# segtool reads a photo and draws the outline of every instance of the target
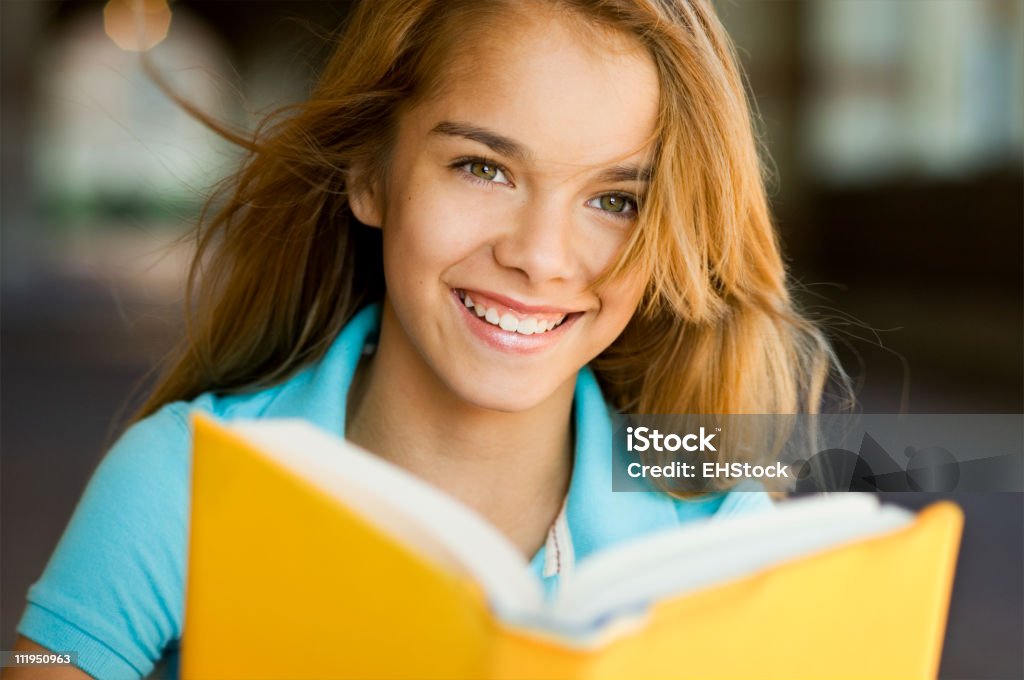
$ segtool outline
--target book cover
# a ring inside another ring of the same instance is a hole
[[[481,567],[462,564],[455,548],[433,545],[417,531],[403,533],[389,529],[403,524],[400,509],[392,517],[368,516],[368,506],[388,514],[387,489],[373,502],[346,503],[330,480],[332,473],[307,463],[318,458],[309,441],[291,437],[305,453],[292,460],[268,453],[281,447],[200,415],[194,419],[195,451],[182,673],[185,678],[747,678],[925,678],[936,677],[962,521],[961,510],[951,503],[936,503],[894,528],[844,540],[823,549],[796,553],[724,580],[663,594],[642,606],[609,611],[581,634],[523,595],[522,609],[512,617],[481,581]],[[367,455],[336,439],[324,458],[343,475],[347,456]],[[690,559],[728,564],[731,548],[726,543]],[[665,572],[666,564],[651,564],[647,573]]]

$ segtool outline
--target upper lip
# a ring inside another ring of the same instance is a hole
[[[458,289],[472,297],[478,294],[484,297],[489,298],[515,311],[525,315],[532,314],[571,314],[578,310],[552,306],[540,305],[529,305],[505,296],[490,291],[474,289]]]

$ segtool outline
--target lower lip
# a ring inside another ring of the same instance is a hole
[[[457,290],[452,289],[451,296],[468,328],[476,337],[489,347],[503,352],[517,354],[529,354],[543,352],[557,343],[583,313],[571,313],[557,328],[539,334],[525,335],[511,331],[506,331],[478,317],[475,312],[467,307],[459,297]]]

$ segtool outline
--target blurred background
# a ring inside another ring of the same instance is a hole
[[[92,470],[146,386],[146,374],[179,334],[187,241],[175,243],[191,226],[213,183],[232,168],[239,154],[165,98],[142,72],[135,49],[146,48],[175,88],[216,118],[249,128],[274,108],[302,98],[330,50],[331,36],[348,10],[349,2],[140,0],[152,28],[140,45],[126,16],[128,1],[0,0],[2,67],[0,166],[2,281],[0,381],[0,648],[11,648],[26,589],[40,574]],[[1024,3],[1019,0],[809,0],[788,2],[715,2],[738,47],[759,113],[758,126],[773,172],[770,196],[804,309],[825,324],[856,383],[863,412],[956,413],[1021,413],[1024,408],[1024,299]],[[1024,559],[1022,494],[958,494],[968,516],[941,670],[944,678],[1018,678],[1024,676]],[[917,507],[935,498],[917,493],[893,499]]]

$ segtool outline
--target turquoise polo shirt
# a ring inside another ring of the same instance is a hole
[[[94,473],[40,579],[28,591],[26,608],[17,631],[53,651],[78,651],[78,665],[97,678],[140,678],[150,673],[159,660],[172,677],[177,675],[178,647],[182,632],[190,483],[190,410],[201,409],[225,420],[244,418],[303,418],[343,438],[348,390],[361,355],[374,349],[380,321],[380,305],[371,305],[360,310],[340,333],[325,356],[278,386],[247,394],[222,396],[206,393],[189,402],[174,402],[129,428],[105,456]],[[530,566],[550,594],[579,560],[621,541],[697,519],[772,506],[767,494],[747,492],[709,496],[697,501],[681,501],[660,493],[613,493],[611,481],[611,417],[593,372],[586,366],[578,373],[573,405],[576,430],[574,466],[563,509]]]

